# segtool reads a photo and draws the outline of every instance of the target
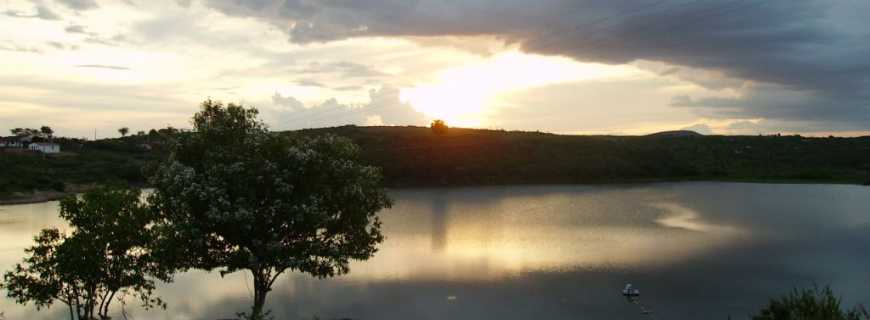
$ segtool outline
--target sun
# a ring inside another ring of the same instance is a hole
[[[514,50],[501,53],[460,67],[448,69],[439,73],[435,81],[402,89],[400,95],[401,100],[410,104],[414,108],[432,118],[442,119],[453,125],[478,127],[486,124],[487,113],[491,113],[499,95],[512,91],[564,82],[619,77],[632,74],[636,71],[630,67],[585,63],[581,63],[567,58],[528,54]]]
[[[401,92],[401,99],[409,103],[417,110],[434,119],[441,119],[453,126],[476,127],[482,125],[480,118],[489,98],[489,92],[478,87],[463,87],[459,82],[446,82],[446,83],[422,86]]]

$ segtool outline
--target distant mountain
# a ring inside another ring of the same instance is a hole
[[[646,136],[653,137],[700,137],[704,135],[694,131],[688,130],[675,130],[673,131],[666,131],[650,134]]]

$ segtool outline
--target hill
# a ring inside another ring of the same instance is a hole
[[[146,182],[141,171],[144,165],[166,155],[165,147],[166,137],[133,136],[120,139],[109,139],[93,141],[59,138],[53,141],[61,145],[62,153],[49,155],[13,149],[0,149],[0,203],[32,202],[38,200],[49,200],[62,196],[67,192],[76,192],[85,190],[95,184],[120,183],[142,185]]]
[[[796,136],[705,136],[698,134],[673,134],[642,136],[581,136],[526,132],[451,128],[445,136],[434,135],[428,127],[367,127],[346,126],[341,127],[305,130],[289,133],[308,135],[331,133],[351,138],[362,147],[366,162],[383,167],[388,184],[396,186],[490,184],[563,183],[596,183],[634,181],[689,180],[792,181],[860,183],[870,180],[870,137],[850,138],[811,138]]]
[[[445,135],[436,135],[426,127],[371,127],[343,126],[339,127],[282,132],[288,135],[316,135],[329,133],[348,137],[361,146],[364,162],[383,168],[387,185],[394,187],[511,184],[582,183],[695,180],[804,182],[870,183],[870,137],[844,138],[811,138],[796,136],[725,136],[663,133],[646,136],[579,136],[529,132],[451,128]],[[60,139],[65,155],[45,156],[36,154],[0,152],[0,199],[25,198],[34,190],[77,191],[92,184],[116,181],[140,185],[145,183],[141,168],[150,162],[166,155],[165,145],[174,133],[91,141]]]
[[[697,132],[689,130],[676,130],[674,131],[667,131],[655,133],[647,135],[653,137],[693,137],[704,136]]]

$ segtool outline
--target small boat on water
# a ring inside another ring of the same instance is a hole
[[[639,289],[637,289],[633,288],[632,284],[628,283],[630,284],[626,284],[625,288],[622,291],[622,295],[627,298],[629,299],[633,299],[639,297],[640,293]]]

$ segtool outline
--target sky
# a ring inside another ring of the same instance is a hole
[[[0,0],[0,131],[7,134],[11,128],[51,126],[59,136],[113,138],[121,126],[134,132],[169,126],[185,128],[203,100],[210,99],[256,107],[267,124],[275,130],[344,125],[427,125],[432,119],[444,119],[451,126],[577,134],[639,134],[685,129],[707,134],[735,134],[870,135],[870,1],[847,0],[789,1],[719,0],[622,0],[600,1],[560,0],[173,0]]]

